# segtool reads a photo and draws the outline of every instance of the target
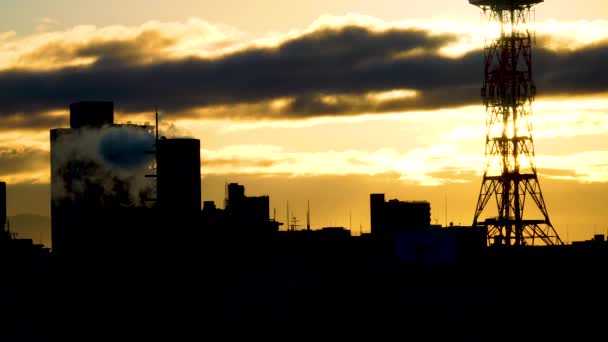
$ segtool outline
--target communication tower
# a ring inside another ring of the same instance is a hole
[[[481,94],[486,111],[486,141],[485,150],[486,164],[473,222],[473,226],[486,226],[488,230],[488,243],[497,245],[516,246],[541,244],[550,245],[563,244],[550,220],[537,176],[531,123],[532,105],[536,92],[532,71],[532,46],[533,40],[528,25],[532,8],[544,0],[469,0],[469,3],[480,8],[489,19],[500,27],[498,36],[487,41],[484,50],[484,81]],[[480,221],[481,214],[489,210],[491,198],[495,200],[496,209],[495,216]]]

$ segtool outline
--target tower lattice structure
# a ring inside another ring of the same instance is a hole
[[[532,105],[536,92],[532,71],[532,37],[527,26],[532,7],[544,0],[469,0],[470,3],[481,8],[488,18],[500,26],[500,32],[497,37],[486,42],[484,49],[484,83],[481,89],[481,96],[486,109],[486,126],[487,130],[485,150],[486,166],[472,226],[486,226],[488,231],[488,243],[501,245],[514,246],[542,244],[550,245],[563,244],[551,223],[537,176],[531,121]],[[496,206],[495,216],[480,221],[482,213],[490,211],[490,202],[494,198]]]

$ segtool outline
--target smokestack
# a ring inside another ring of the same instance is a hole
[[[0,227],[3,231],[6,224],[7,220],[6,189],[6,183],[4,182],[0,182]]]

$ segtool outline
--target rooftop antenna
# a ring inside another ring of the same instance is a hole
[[[445,198],[444,197],[445,205],[445,227],[448,227],[448,218],[447,201],[447,193],[444,194]]]
[[[292,220],[291,230],[293,231],[297,231],[299,226],[298,223],[299,221],[295,215],[292,215],[291,221]]]
[[[158,107],[156,107],[155,114],[155,138],[156,142],[157,142],[159,138],[159,134],[158,123],[159,123],[158,116]]]
[[[307,229],[309,232],[310,228],[310,202],[308,199],[307,206]]]
[[[349,212],[349,231],[352,231],[352,208]]]
[[[286,223],[288,232],[290,229],[291,231],[290,224],[290,219],[289,206],[289,202],[287,199],[287,215],[286,220],[287,218]]]
[[[225,192],[224,205],[224,209],[227,209],[228,205],[228,189],[227,180],[225,177]]]

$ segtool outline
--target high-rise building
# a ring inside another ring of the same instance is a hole
[[[144,152],[154,148],[153,126],[129,124],[114,124],[113,102],[103,101],[88,101],[70,104],[70,128],[58,128],[50,130],[51,160],[51,201],[52,249],[55,254],[75,253],[86,250],[86,246],[94,244],[99,247],[104,241],[121,238],[126,232],[112,231],[120,222],[113,225],[109,222],[119,211],[126,208],[142,208],[149,205],[148,200],[154,196],[154,183],[144,177],[154,165],[154,157]]]

